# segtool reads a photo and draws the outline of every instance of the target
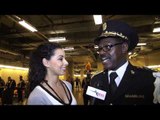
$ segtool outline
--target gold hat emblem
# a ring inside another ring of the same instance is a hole
[[[105,22],[103,25],[103,32],[105,29],[106,31],[107,25]]]

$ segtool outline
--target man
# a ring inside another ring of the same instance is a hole
[[[13,102],[14,91],[16,87],[16,83],[14,79],[12,79],[9,75],[8,80],[6,84],[6,89],[4,91],[2,99],[3,97],[3,103],[1,104],[7,104],[11,105]]]
[[[83,101],[84,105],[88,105],[89,101],[89,97],[90,98],[86,93],[87,87],[89,86],[91,78],[91,73],[88,72],[87,75],[87,77],[83,79],[82,83],[83,93]]]
[[[23,102],[23,98],[24,98],[23,94],[25,89],[25,81],[23,79],[23,75],[22,77],[20,74],[19,79],[20,80],[17,86],[18,88],[18,103],[22,104]]]
[[[156,78],[152,75],[153,71],[148,69],[141,68],[131,65],[127,58],[128,52],[133,50],[136,46],[139,40],[138,36],[135,30],[127,24],[121,21],[111,20],[109,20],[102,25],[100,29],[100,34],[94,41],[95,44],[99,46],[98,51],[97,51],[104,67],[104,71],[94,76],[91,81],[91,86],[93,87],[92,91],[95,92],[97,96],[95,96],[91,95],[91,104],[94,105],[149,105],[153,104],[153,100],[154,84]],[[116,72],[115,80],[111,80],[111,78],[109,77],[112,72]]]
[[[0,99],[2,97],[2,93],[5,87],[5,82],[0,76]]]

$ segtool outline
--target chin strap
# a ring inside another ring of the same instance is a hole
[[[155,104],[160,103],[160,72],[153,72],[153,75],[156,79],[154,83],[155,89],[153,94],[154,96],[153,104],[154,102]]]

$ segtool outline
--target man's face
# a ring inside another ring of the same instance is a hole
[[[104,69],[112,70],[116,70],[117,69],[126,62],[126,56],[127,50],[125,47],[127,46],[128,49],[128,47],[127,43],[120,41],[116,38],[110,37],[106,38],[102,38],[100,41],[98,47],[99,45],[99,51],[98,49],[100,59],[102,60],[102,63],[104,67]]]

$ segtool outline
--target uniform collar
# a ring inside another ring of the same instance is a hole
[[[127,60],[125,64],[124,64],[119,68],[115,71],[111,70],[108,71],[108,75],[110,75],[111,72],[116,72],[118,76],[120,79],[121,80],[124,74],[129,63]]]

